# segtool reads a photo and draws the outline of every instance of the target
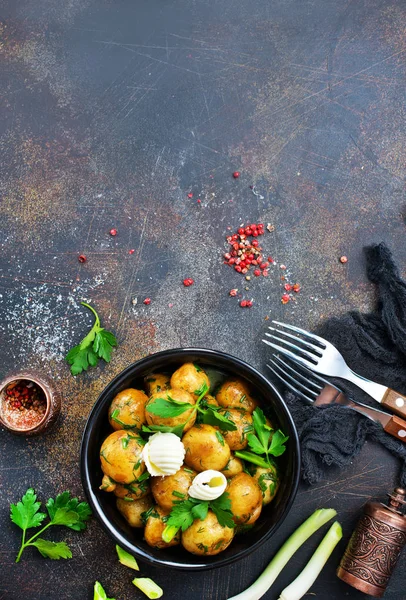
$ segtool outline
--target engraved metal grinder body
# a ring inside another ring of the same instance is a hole
[[[337,570],[338,577],[350,585],[361,591],[374,597],[382,597],[389,581],[401,552],[406,542],[406,518],[402,510],[406,503],[406,490],[397,487],[389,497],[389,506],[376,502],[370,502],[365,505],[363,513],[351,538]]]

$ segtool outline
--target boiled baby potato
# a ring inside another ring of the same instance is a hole
[[[149,399],[143,391],[131,388],[128,388],[117,394],[110,405],[108,416],[111,427],[115,430],[130,429],[141,429],[145,421],[145,404]]]
[[[164,417],[156,415],[151,412],[152,406],[157,399],[169,400],[174,400],[179,403],[188,403],[194,405],[195,403],[195,398],[185,390],[179,389],[169,389],[164,391],[156,392],[151,396],[145,408],[145,412],[147,423],[150,425],[155,425],[173,427],[181,425],[187,422],[184,429],[185,432],[192,427],[196,419],[196,411],[191,408],[186,409],[183,413],[175,417]]]
[[[253,420],[251,414],[247,412],[234,409],[229,409],[220,412],[225,416],[231,420],[236,426],[238,430],[230,431],[224,431],[222,432],[225,439],[231,450],[240,450],[246,448],[248,444],[247,436],[249,433],[253,433]]]
[[[234,476],[229,482],[227,489],[231,502],[231,510],[234,516],[234,520],[236,524],[240,524],[249,525],[255,522],[258,518],[261,512],[262,504],[262,492],[256,480],[246,473],[242,472]]]
[[[144,535],[145,541],[151,546],[157,548],[166,548],[180,543],[180,531],[176,534],[172,541],[168,543],[163,541],[162,534],[166,526],[165,517],[168,517],[170,511],[165,511],[157,505],[149,517],[145,525]]]
[[[193,480],[197,473],[195,471],[182,466],[178,472],[173,475],[161,477],[153,477],[151,483],[151,490],[157,504],[163,509],[169,511],[173,508],[175,501],[179,501],[187,498],[187,494]]]
[[[275,466],[270,466],[268,469],[257,466],[252,465],[252,469],[251,467],[250,470],[252,477],[257,481],[261,491],[263,499],[262,501],[263,505],[267,505],[272,501],[276,494],[278,490],[280,482],[280,479]]]
[[[108,492],[113,492],[114,490],[117,486],[116,482],[106,475],[104,475],[102,479],[102,483],[99,488],[100,490]]]
[[[132,483],[124,485],[120,484],[116,484],[116,486],[113,492],[116,496],[123,499],[132,500],[138,500],[144,497],[151,492],[149,482],[151,480],[147,479],[139,483],[136,481]]]
[[[230,448],[219,431],[213,426],[206,424],[199,424],[194,426],[183,436],[182,441],[186,450],[185,459],[185,464],[199,472],[211,469],[220,471],[226,467],[231,455]]]
[[[117,498],[116,504],[118,509],[123,516],[127,521],[131,527],[141,528],[144,527],[144,523],[141,514],[149,510],[153,505],[153,498],[149,495],[134,501],[127,501],[121,498]]]
[[[142,453],[144,442],[138,434],[122,430],[111,433],[103,442],[100,452],[101,466],[103,473],[118,483],[128,484],[133,482],[139,478],[145,470],[145,465],[142,459]]]
[[[243,464],[241,460],[237,457],[235,457],[232,453],[230,459],[225,467],[221,472],[223,473],[226,478],[230,478],[237,474],[242,472],[243,470]]]
[[[170,388],[170,377],[167,375],[159,373],[154,373],[147,376],[144,380],[146,389],[149,397],[156,392],[159,392]]]
[[[219,405],[217,401],[212,395],[208,394],[204,397],[204,401],[209,405],[216,406],[214,407],[219,407]]]
[[[246,383],[239,379],[231,379],[224,382],[219,389],[216,395],[216,399],[220,405],[226,408],[234,408],[252,413],[258,404],[256,402],[252,397]]]
[[[210,386],[210,382],[208,376],[200,366],[194,363],[188,362],[190,363],[185,363],[172,374],[170,382],[171,384],[171,388],[178,388],[186,391],[193,395],[196,399],[201,395],[201,391],[204,385],[206,385],[208,390]]]
[[[228,547],[232,540],[234,535],[234,529],[221,526],[213,512],[209,510],[205,520],[196,519],[191,526],[182,533],[181,543],[186,550],[196,555],[215,555],[223,551]]]

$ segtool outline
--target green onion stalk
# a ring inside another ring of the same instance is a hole
[[[306,521],[305,520],[285,542],[262,573],[254,583],[244,591],[239,594],[228,599],[229,600],[259,600],[269,589],[288,562],[294,554],[310,536],[334,517],[338,513],[333,509],[317,509]],[[288,598],[282,600],[287,600]]]

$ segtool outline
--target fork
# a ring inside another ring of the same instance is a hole
[[[349,368],[339,351],[329,342],[321,337],[294,326],[275,321],[271,321],[279,326],[302,336],[302,338],[275,327],[268,328],[275,333],[265,333],[269,338],[281,344],[273,343],[265,339],[261,340],[283,355],[306,367],[312,371],[324,375],[346,379],[362,389],[383,406],[402,417],[406,418],[406,397],[391,389],[380,384],[371,381],[357,374]],[[293,339],[296,343],[288,341]]]
[[[373,421],[381,424],[386,432],[400,440],[406,442],[406,422],[398,417],[349,399],[339,387],[332,384],[327,380],[304,367],[297,366],[294,362],[297,369],[293,368],[289,363],[274,355],[270,362],[274,366],[266,365],[283,384],[306,401],[317,406],[329,404],[339,404],[347,407],[365,416]]]

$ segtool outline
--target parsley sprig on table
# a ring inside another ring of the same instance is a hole
[[[224,527],[233,528],[235,527],[231,510],[231,501],[228,493],[224,492],[219,498],[211,501],[203,501],[189,497],[186,501],[175,501],[174,505],[166,522],[166,526],[162,534],[162,539],[168,543],[172,540],[180,529],[184,532],[191,526],[196,519],[204,520],[210,508],[215,514],[220,525]]]
[[[114,335],[101,327],[99,316],[93,307],[82,301],[81,304],[90,310],[95,315],[95,323],[90,331],[77,346],[73,347],[68,353],[66,357],[67,362],[71,365],[71,371],[72,375],[76,375],[86,370],[91,366],[96,366],[99,359],[109,362],[111,358],[112,347],[117,346],[117,341]]]
[[[277,457],[283,454],[286,450],[285,443],[289,438],[289,436],[285,436],[281,430],[274,431],[266,422],[266,417],[261,409],[258,406],[253,413],[253,423],[256,435],[251,433],[247,435],[248,445],[252,451],[236,451],[235,455],[242,459],[264,468],[269,468],[272,464],[271,456]],[[259,455],[266,455],[264,458]]]
[[[174,427],[155,425],[143,426],[143,431],[148,432],[156,431],[167,432],[171,432],[181,437],[185,426],[192,417],[196,410],[200,415],[202,423],[217,426],[222,430],[235,431],[237,428],[234,422],[219,412],[221,408],[208,403],[203,400],[209,390],[207,385],[203,384],[201,388],[195,392],[199,395],[195,404],[184,402],[180,402],[172,398],[168,392],[162,392],[167,397],[156,398],[152,403],[148,405],[146,410],[152,414],[164,418],[170,418],[177,417],[189,410],[193,410],[185,423]]]
[[[72,554],[68,545],[64,542],[54,542],[37,537],[50,527],[55,525],[64,526],[77,531],[85,529],[87,520],[91,517],[90,506],[85,502],[81,502],[76,498],[71,498],[70,493],[66,491],[47,501],[46,506],[48,514],[40,511],[41,503],[37,501],[37,497],[33,489],[29,488],[20,501],[16,504],[10,504],[11,512],[10,517],[13,523],[23,530],[21,545],[15,562],[19,562],[25,547],[35,546],[43,556],[56,560],[63,558],[71,558]],[[26,533],[28,529],[39,527],[48,515],[50,520],[40,531],[26,541]]]

